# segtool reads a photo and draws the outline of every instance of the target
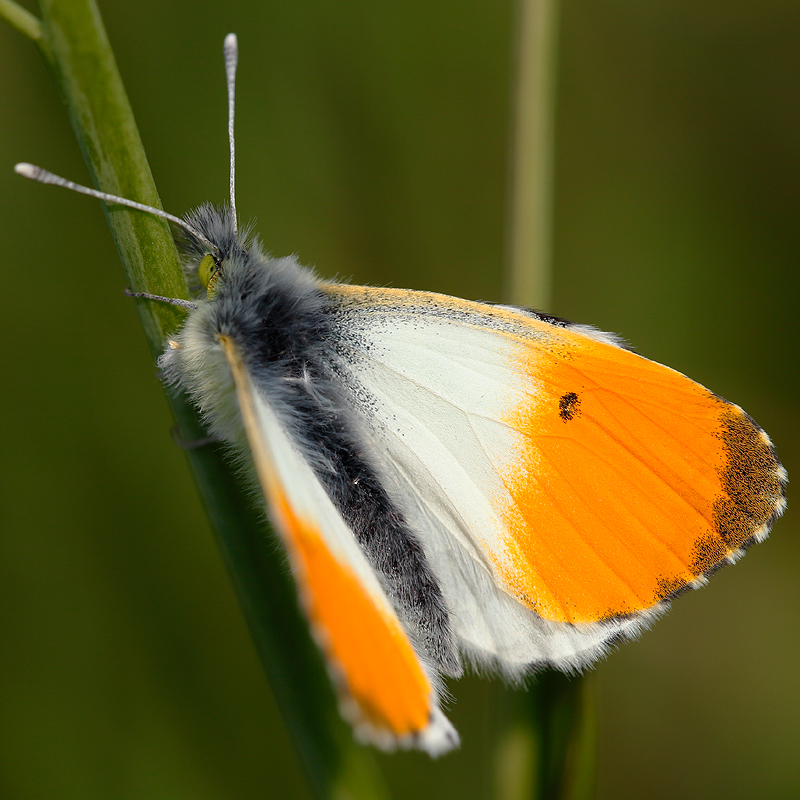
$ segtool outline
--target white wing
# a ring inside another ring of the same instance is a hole
[[[496,669],[513,679],[543,664],[574,671],[597,659],[616,639],[633,635],[666,608],[668,598],[685,587],[702,583],[704,573],[737,555],[741,546],[764,537],[773,517],[782,510],[782,471],[764,434],[742,412],[676,372],[625,351],[590,329],[551,326],[515,309],[476,304],[435,295],[337,286],[328,289],[339,304],[341,370],[352,400],[370,429],[375,464],[422,545],[442,588],[462,650],[475,665]],[[754,459],[763,465],[753,485],[723,486],[737,481],[742,463]],[[735,536],[728,531],[717,510],[730,494],[736,502]]]
[[[327,656],[330,671],[340,694],[341,711],[361,739],[388,749],[398,746],[417,746],[435,756],[458,745],[458,735],[440,710],[434,687],[394,612],[379,581],[339,512],[265,398],[254,387],[233,342],[225,337],[219,338],[231,367],[247,437],[272,520],[285,543],[299,590],[317,642]]]

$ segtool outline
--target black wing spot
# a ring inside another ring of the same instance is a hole
[[[576,392],[567,392],[559,400],[559,414],[562,420],[566,422],[570,421],[580,414],[580,399]]]

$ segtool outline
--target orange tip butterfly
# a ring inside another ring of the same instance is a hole
[[[458,735],[440,708],[444,676],[457,677],[469,666],[516,681],[545,666],[575,673],[650,624],[680,592],[704,584],[708,575],[766,537],[775,518],[784,511],[786,475],[765,432],[743,411],[683,375],[631,352],[615,336],[523,308],[468,301],[425,292],[352,286],[322,280],[291,257],[272,258],[237,223],[234,199],[233,96],[238,43],[233,33],[225,39],[231,154],[231,208],[204,205],[179,219],[147,206],[82,187],[27,164],[16,165],[17,173],[167,218],[180,228],[179,244],[189,270],[205,291],[195,302],[135,294],[187,307],[187,319],[159,361],[166,382],[189,393],[215,436],[230,443],[255,472],[273,524],[285,546],[305,612],[338,692],[341,711],[360,739],[384,748],[417,747],[435,756],[458,746]]]

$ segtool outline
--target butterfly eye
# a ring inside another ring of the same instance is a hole
[[[198,268],[198,277],[202,286],[206,289],[209,297],[213,297],[215,293],[213,286],[220,273],[220,269],[212,254],[206,254],[201,261]]]

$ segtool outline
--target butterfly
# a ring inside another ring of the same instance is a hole
[[[575,673],[591,664],[616,644],[637,634],[668,608],[670,601],[765,538],[785,506],[786,474],[766,433],[742,410],[679,373],[631,352],[616,336],[525,308],[476,302],[425,292],[355,286],[323,280],[292,258],[266,255],[258,239],[238,228],[233,187],[233,80],[237,57],[236,37],[226,37],[231,139],[231,207],[201,206],[181,219],[135,202],[82,187],[28,164],[16,165],[20,174],[168,218],[178,229],[178,241],[188,272],[203,290],[194,302],[130,292],[132,296],[184,306],[188,316],[158,362],[166,382],[189,394],[215,437],[229,443],[260,486],[272,524],[284,544],[303,607],[337,689],[342,713],[360,739],[384,748],[417,747],[435,756],[458,746],[458,735],[441,708],[445,677],[457,677],[471,667],[516,681],[545,666]]]

